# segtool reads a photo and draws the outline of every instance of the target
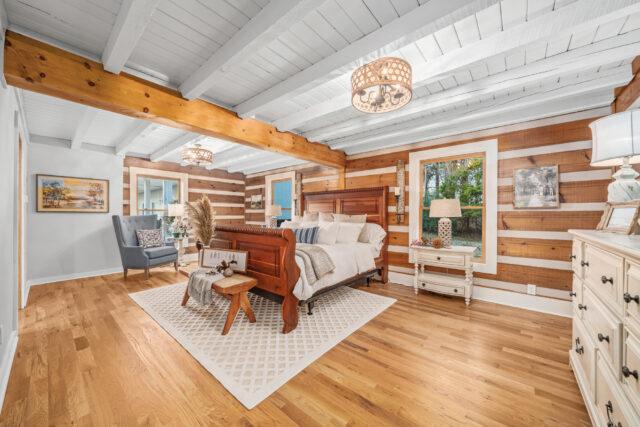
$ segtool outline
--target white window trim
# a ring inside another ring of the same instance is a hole
[[[296,198],[295,194],[296,182],[296,171],[290,171],[277,174],[269,175],[265,177],[265,209],[270,205],[272,205],[272,196],[271,192],[272,188],[272,182],[275,181],[290,179],[292,184],[291,187],[292,213],[292,220],[294,215],[299,215],[299,213],[295,211],[296,209]]]
[[[478,153],[484,153],[485,159],[485,215],[485,259],[484,263],[474,262],[474,271],[490,274],[497,274],[497,239],[498,173],[498,143],[496,139],[413,152],[409,156],[409,242],[417,239],[420,235],[420,205],[421,175],[420,166],[421,162],[427,160]]]
[[[130,167],[129,170],[130,183],[129,187],[130,215],[138,215],[137,200],[138,176],[150,176],[171,179],[175,179],[180,181],[180,203],[183,204],[187,201],[188,189],[188,184],[189,174],[183,173],[136,167]]]

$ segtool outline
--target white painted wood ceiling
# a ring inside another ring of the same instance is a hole
[[[73,0],[4,0],[10,29],[50,42],[110,65],[114,72],[124,70],[180,90],[187,99],[199,97],[233,109],[245,118],[250,116],[353,154],[475,130],[605,106],[613,100],[613,88],[627,83],[631,77],[631,60],[640,53],[640,0],[154,0]],[[386,54],[403,57],[413,66],[414,96],[410,104],[396,112],[370,116],[353,109],[350,104],[350,73],[359,65]],[[135,120],[100,111],[84,121],[89,124],[82,134],[87,144],[111,146],[146,156],[165,152],[163,159],[177,161],[179,143],[192,143],[197,136],[159,126],[147,129]],[[84,107],[68,106],[77,113],[66,116],[56,111],[58,101],[27,93],[27,113],[31,132],[42,136],[74,140]],[[200,142],[219,151],[217,166],[250,173],[295,164],[300,161],[206,138]],[[136,34],[128,22],[137,20],[146,22]],[[140,133],[132,142],[126,139],[134,130]]]

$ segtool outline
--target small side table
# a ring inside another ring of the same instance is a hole
[[[240,274],[234,274],[233,276],[221,279],[212,284],[212,290],[221,295],[230,298],[231,302],[228,315],[221,335],[226,335],[229,331],[240,308],[242,308],[248,318],[250,323],[255,323],[256,319],[248,298],[248,291],[257,285],[257,280],[253,278]],[[188,289],[186,289],[181,305],[185,306],[189,299]],[[180,271],[185,275],[185,270]]]
[[[472,261],[475,248],[467,246],[455,246],[437,249],[431,247],[411,246],[410,251],[415,265],[414,290],[417,295],[419,288],[447,295],[464,297],[466,305],[469,305],[472,296],[473,284],[473,265]],[[463,270],[466,274],[463,276],[426,271],[426,266]]]

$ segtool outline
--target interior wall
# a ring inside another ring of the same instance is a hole
[[[152,162],[144,159],[133,157],[125,157],[122,179],[123,184],[122,201],[123,215],[129,215],[131,211],[130,206],[130,181],[129,168],[132,167],[160,171],[174,172],[188,175],[188,184],[187,189],[188,201],[195,201],[204,196],[208,197],[212,204],[216,213],[216,225],[240,225],[244,223],[245,210],[244,206],[245,176],[241,173],[230,173],[223,170],[209,170],[201,167],[185,166],[169,162]],[[190,244],[186,251],[189,253],[196,252],[194,239],[190,239]]]
[[[383,154],[354,156],[347,163],[346,188],[360,188],[386,186],[390,187],[388,204],[393,211],[389,216],[389,254],[390,272],[407,275],[413,274],[413,264],[409,263],[408,255],[408,215],[400,222],[396,222],[394,189],[396,185],[395,164],[399,159],[408,164],[410,152],[482,140],[497,139],[499,152],[498,177],[498,256],[497,275],[475,273],[481,286],[526,293],[526,284],[535,284],[539,295],[569,299],[568,292],[571,287],[571,275],[569,257],[571,253],[571,241],[567,229],[594,229],[602,215],[611,173],[610,169],[595,169],[590,167],[591,148],[591,134],[588,125],[593,119],[586,119],[507,132],[485,135],[479,138],[455,141],[429,147],[415,147]],[[514,169],[559,164],[561,208],[557,209],[533,210],[512,210],[513,195],[512,178]],[[334,169],[316,167],[298,170],[302,173],[303,192],[333,189],[337,187],[337,175]],[[247,176],[247,198],[264,188],[264,174]],[[247,211],[246,223],[264,223],[264,213]],[[409,175],[406,171],[404,189],[408,191]],[[405,191],[405,205],[408,206],[409,194]]]

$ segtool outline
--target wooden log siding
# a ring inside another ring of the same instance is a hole
[[[130,186],[129,167],[135,167],[182,173],[188,174],[188,201],[193,202],[205,196],[211,201],[218,218],[215,222],[220,225],[244,225],[245,207],[244,209],[245,176],[241,173],[229,173],[223,170],[210,170],[189,166],[181,166],[175,163],[167,162],[153,162],[143,159],[128,156],[124,158],[123,179],[123,215],[130,215],[129,196],[131,190]],[[190,237],[190,246],[186,248],[187,253],[195,253],[195,240]]]

